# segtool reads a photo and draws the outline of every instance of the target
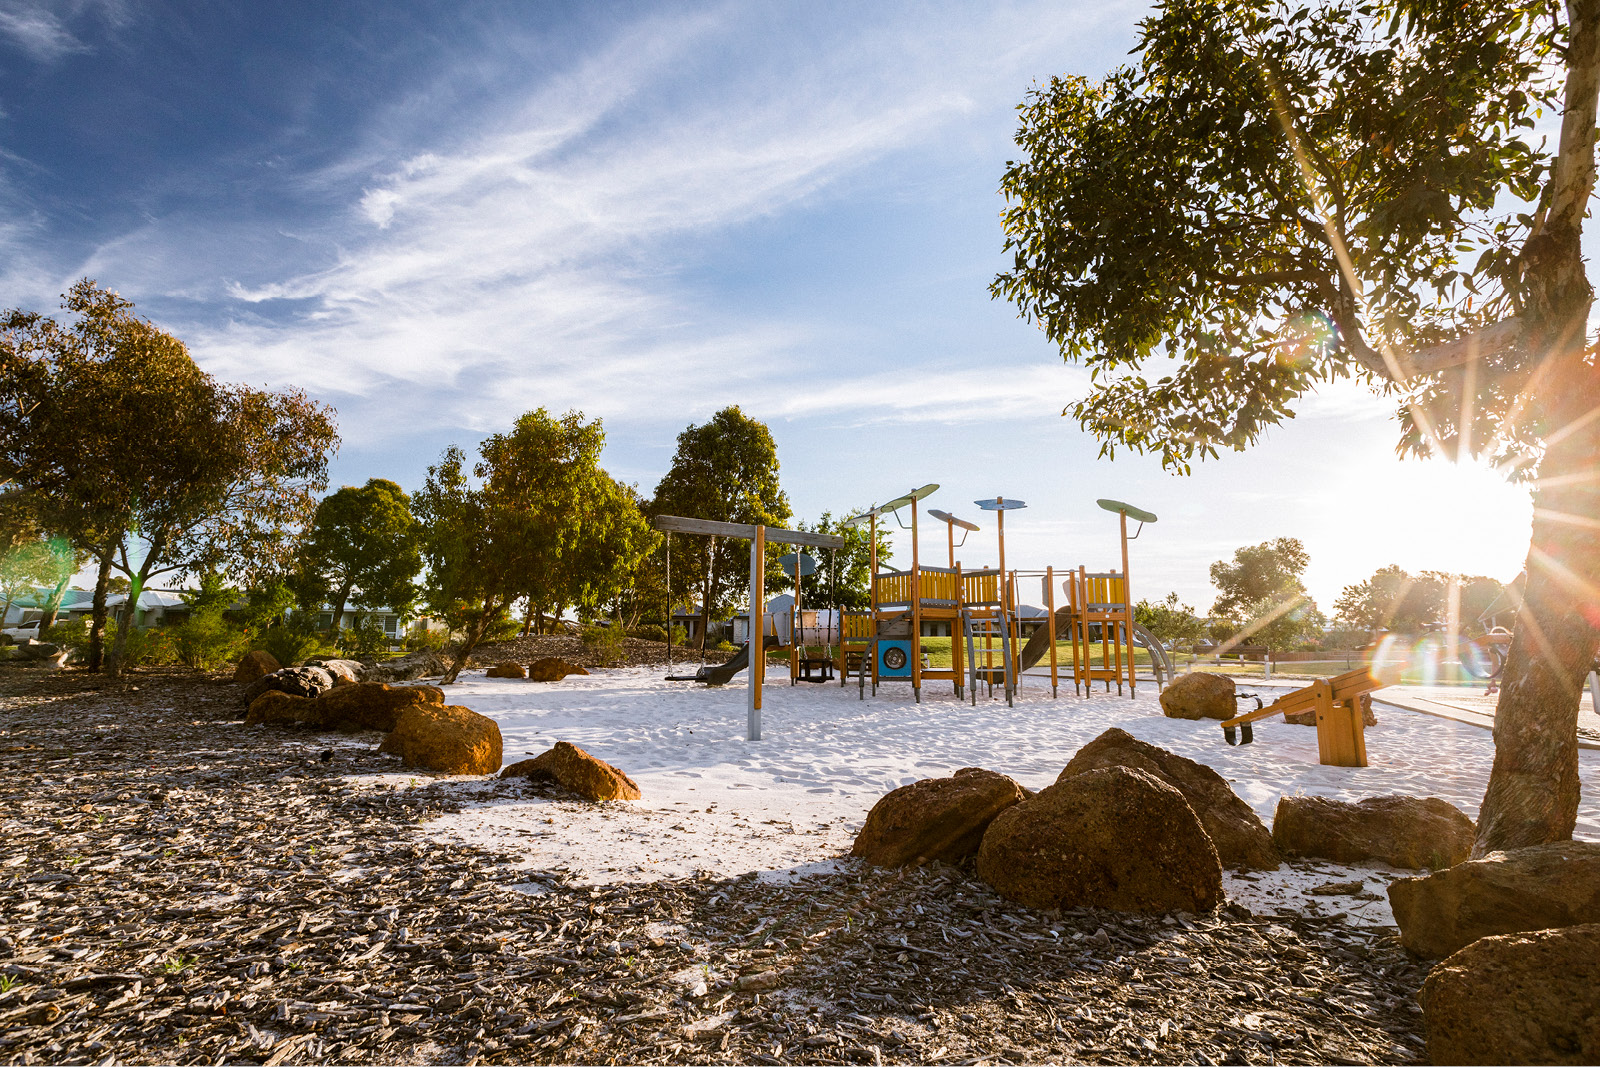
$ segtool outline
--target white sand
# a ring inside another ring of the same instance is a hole
[[[999,770],[1035,790],[1051,784],[1078,748],[1111,726],[1216,768],[1269,826],[1280,795],[1302,793],[1352,800],[1390,792],[1442,797],[1475,817],[1492,760],[1492,738],[1482,728],[1391,708],[1379,708],[1380,725],[1367,731],[1368,769],[1319,766],[1314,729],[1273,721],[1256,724],[1254,745],[1229,747],[1216,723],[1167,719],[1160,714],[1153,686],[1141,687],[1137,700],[1106,694],[1055,699],[1031,681],[1014,709],[985,695],[975,707],[956,700],[947,682],[926,688],[918,706],[906,684],[889,684],[860,702],[855,687],[770,680],[764,692],[764,740],[745,740],[746,677],[720,689],[663,681],[661,669],[620,669],[550,684],[487,678],[473,671],[447,690],[447,699],[493,717],[502,728],[508,765],[564,739],[623,769],[640,785],[644,799],[635,803],[594,805],[536,797],[491,799],[430,823],[434,834],[513,852],[532,870],[563,870],[582,882],[629,882],[707,872],[720,876],[818,869],[844,855],[874,801],[897,786],[974,765]],[[1380,896],[1386,882],[1409,872],[1304,862],[1271,874],[1228,877],[1228,894],[1255,911],[1291,907],[1315,913],[1347,912],[1356,921],[1392,923],[1386,900],[1364,901],[1348,896],[1305,897],[1303,890],[1323,883],[1361,878]],[[1600,838],[1600,752],[1580,754],[1585,801],[1579,813],[1579,837]],[[409,776],[393,775],[393,785],[405,787]],[[463,781],[465,793],[483,788]]]

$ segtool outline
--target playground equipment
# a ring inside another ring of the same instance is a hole
[[[1320,764],[1329,766],[1366,767],[1368,763],[1364,739],[1364,724],[1361,706],[1363,697],[1390,683],[1375,677],[1364,667],[1327,679],[1319,679],[1278,699],[1271,704],[1221,723],[1225,740],[1230,744],[1249,744],[1254,741],[1252,722],[1278,714],[1295,714],[1314,709]],[[1236,739],[1236,730],[1242,735]]]
[[[742,538],[750,541],[750,575],[749,600],[751,607],[750,640],[746,642],[741,656],[717,668],[703,668],[694,676],[667,676],[674,680],[691,680],[722,685],[740,670],[748,669],[751,675],[747,711],[747,740],[761,740],[762,689],[766,665],[765,650],[777,647],[776,635],[767,634],[769,616],[765,609],[764,597],[766,545],[769,540],[797,546],[836,549],[846,546],[845,540],[840,536],[666,515],[659,515],[652,521],[654,528],[668,535],[668,587],[670,591],[670,534],[681,533],[701,536]],[[758,638],[764,654],[750,654]],[[799,636],[799,627],[792,627],[791,642]],[[795,660],[791,651],[791,672]],[[798,605],[799,583],[797,579],[796,588]]]
[[[980,527],[943,511],[928,508],[928,514],[947,526],[948,568],[923,565],[919,555],[918,504],[939,487],[932,483],[850,518],[846,524],[870,527],[872,584],[870,610],[843,614],[837,663],[842,685],[854,675],[863,700],[869,680],[874,693],[884,681],[909,681],[919,703],[924,680],[950,680],[958,697],[966,695],[975,702],[979,685],[1000,686],[1009,705],[1013,703],[1022,674],[1048,658],[1052,697],[1059,694],[1061,666],[1056,642],[1064,638],[1070,648],[1075,691],[1086,696],[1095,681],[1127,686],[1130,697],[1136,694],[1135,648],[1146,648],[1159,686],[1173,675],[1171,663],[1160,643],[1134,622],[1128,578],[1128,545],[1155,516],[1130,505],[1102,499],[1099,506],[1120,515],[1123,570],[1092,574],[1083,567],[1067,572],[1061,586],[1068,600],[1059,610],[1056,603],[1056,570],[1014,571],[1005,566],[1004,512],[1025,507],[1024,501],[999,497],[974,502],[982,509],[996,513],[999,567],[966,571],[955,557],[955,528],[964,530],[961,544]],[[879,572],[876,551],[878,517],[890,514],[911,534],[912,559],[909,570]],[[1021,578],[1040,578],[1046,616],[1023,642],[1024,621],[1017,592]],[[935,632],[948,623],[951,640],[950,667],[925,665],[922,648],[925,626]],[[1126,526],[1130,515],[1141,525],[1130,538]],[[910,525],[900,521],[899,511],[910,508]]]

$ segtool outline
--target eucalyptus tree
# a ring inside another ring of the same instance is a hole
[[[375,477],[359,487],[345,486],[318,502],[309,529],[296,554],[296,571],[305,607],[316,607],[324,601],[332,605],[331,631],[337,635],[347,603],[354,594],[368,609],[382,605],[402,612],[416,596],[414,581],[422,567],[418,525],[411,511],[410,499],[396,482]]]
[[[776,446],[768,426],[743,414],[736,405],[717,412],[705,424],[691,425],[679,434],[671,468],[656,486],[650,508],[651,513],[756,525],[785,526],[793,519],[790,505],[779,484],[779,464]],[[710,536],[677,557],[672,592],[674,597],[698,592],[705,622],[728,608],[744,585],[740,576],[748,573],[748,556],[744,543]],[[777,558],[784,550],[774,545],[768,561],[770,579],[779,580]],[[701,626],[702,648],[708,627]]]
[[[531,611],[556,613],[573,604],[591,606],[612,595],[655,543],[634,500],[597,464],[605,436],[601,422],[585,423],[580,412],[570,412],[557,420],[542,409],[521,416],[509,432],[488,437],[479,447],[480,460],[469,469],[465,452],[453,445],[433,468],[413,503],[423,531],[422,544],[428,571],[425,587],[429,606],[464,634],[444,681],[453,682],[477,645],[519,599],[527,598]]]
[[[1156,452],[1170,468],[1254,444],[1266,428],[1292,417],[1298,400],[1324,382],[1351,378],[1396,401],[1402,453],[1484,457],[1533,484],[1536,508],[1525,595],[1495,721],[1496,759],[1479,820],[1479,851],[1570,838],[1579,794],[1575,725],[1582,679],[1600,642],[1600,378],[1587,326],[1593,295],[1579,246],[1595,180],[1596,103],[1600,92],[1600,0],[1439,3],[1429,0],[1167,0],[1142,24],[1134,61],[1101,79],[1058,77],[1034,90],[1021,107],[1021,156],[1004,173],[1006,246],[1014,262],[991,286],[1093,376],[1091,392],[1069,410],[1113,454],[1120,447]]]
[[[275,393],[219,383],[195,364],[182,341],[133,314],[133,305],[85,278],[64,297],[65,324],[31,312],[11,311],[0,329],[0,396],[13,418],[0,424],[0,479],[10,478],[27,494],[44,527],[63,532],[88,553],[97,572],[89,657],[90,669],[101,668],[108,587],[114,569],[131,579],[126,611],[131,619],[140,592],[153,576],[225,568],[245,579],[284,561],[295,528],[307,518],[326,479],[327,455],[338,443],[331,411],[293,390]],[[119,627],[119,649],[130,626]]]

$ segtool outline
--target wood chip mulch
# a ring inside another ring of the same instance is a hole
[[[0,670],[0,1063],[1029,1063],[1418,1063],[1423,1047],[1415,995],[1424,973],[1389,932],[1355,929],[1335,919],[1250,915],[1234,905],[1212,915],[1141,918],[1094,911],[1034,912],[998,898],[959,868],[888,871],[848,865],[783,884],[750,877],[591,887],[505,864],[510,857],[429,840],[425,820],[457,806],[453,789],[372,752],[377,735],[324,735],[240,726],[235,686],[200,676],[142,671],[117,684],[74,670]],[[387,780],[346,781],[383,771]]]

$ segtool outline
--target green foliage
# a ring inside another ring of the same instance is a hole
[[[671,468],[656,487],[649,509],[652,515],[664,514],[737,523],[786,527],[793,518],[789,503],[779,484],[779,466],[775,443],[768,428],[733,406],[718,412],[704,425],[691,425],[679,435]],[[673,603],[700,602],[712,618],[728,613],[748,584],[749,560],[747,544],[739,539],[678,536],[673,557]],[[768,548],[768,582],[775,586],[784,580],[777,560],[788,548],[774,544]]]
[[[84,279],[65,297],[66,323],[21,310],[7,313],[0,334],[0,484],[13,481],[29,495],[43,525],[62,531],[95,556],[102,590],[114,566],[129,578],[133,599],[159,573],[229,569],[247,579],[282,562],[294,528],[304,521],[326,479],[327,454],[338,440],[330,411],[297,392],[270,393],[221,384],[194,364],[181,340],[132,315],[132,304]],[[89,666],[97,669],[106,611],[99,607],[91,632]]]
[[[108,625],[107,641],[117,641],[121,650],[120,663],[125,668],[144,666],[169,666],[180,662],[180,654],[172,633],[162,628],[130,627],[124,635],[119,632],[122,628],[114,622]]]
[[[617,595],[658,538],[648,527],[630,491],[597,467],[604,436],[600,422],[585,424],[580,413],[570,412],[557,421],[542,408],[519,418],[510,433],[491,436],[480,445],[481,459],[468,474],[465,453],[452,446],[430,472],[415,500],[416,513],[424,528],[423,553],[428,565],[427,599],[431,610],[465,635],[446,681],[452,681],[472,649],[497,626],[505,624],[511,603],[526,597],[534,614],[557,614],[564,605],[594,606]]]
[[[1140,600],[1134,607],[1135,622],[1151,633],[1157,640],[1167,643],[1193,643],[1206,635],[1205,621],[1196,616],[1193,607],[1180,603],[1176,592],[1171,592],[1161,601]]]
[[[1429,571],[1412,576],[1395,564],[1378,569],[1368,580],[1345,587],[1333,606],[1337,617],[1350,625],[1367,631],[1383,628],[1415,635],[1447,620],[1451,585],[1456,584],[1458,599],[1458,619],[1463,632],[1479,627],[1479,615],[1501,594],[1503,587],[1497,580],[1483,576],[1468,576]]]
[[[1220,561],[1211,564],[1210,577],[1220,594],[1212,609],[1213,614],[1235,620],[1246,618],[1263,602],[1279,603],[1305,591],[1301,577],[1310,560],[1300,540],[1293,538],[1278,538],[1270,541],[1237,549],[1232,562]]]
[[[213,602],[190,609],[187,619],[170,629],[170,640],[176,660],[195,670],[212,671],[234,661],[248,649],[249,639],[245,631],[225,618],[221,604]],[[156,630],[146,630],[146,635],[161,633]]]
[[[608,626],[591,624],[583,627],[581,634],[584,646],[603,666],[615,666],[624,659],[624,643],[626,635],[621,626]]]
[[[419,626],[412,629],[407,633],[403,644],[406,651],[429,651],[439,654],[445,647],[448,640],[447,634],[441,631],[424,628]]]
[[[1017,136],[1023,155],[1004,174],[1006,247],[1014,263],[990,288],[1040,325],[1065,356],[1091,368],[1092,392],[1071,411],[1111,455],[1118,445],[1159,452],[1165,465],[1187,471],[1191,459],[1247,447],[1321,382],[1346,377],[1375,382],[1404,379],[1396,359],[1515,314],[1535,279],[1520,251],[1537,228],[1528,205],[1550,200],[1551,144],[1531,134],[1539,113],[1554,108],[1561,72],[1551,53],[1565,33],[1551,5],[1530,3],[1417,4],[1404,0],[1328,0],[1309,6],[1283,0],[1168,0],[1141,24],[1135,62],[1100,81],[1061,76],[1028,95]],[[1486,360],[1475,382],[1448,375],[1409,382],[1404,448],[1425,445],[1413,409],[1431,422],[1447,448],[1461,441],[1502,458],[1525,450],[1539,430],[1522,388],[1539,360],[1521,352]],[[1461,404],[1461,390],[1475,388],[1475,404]],[[1477,425],[1455,427],[1464,410]]]
[[[665,642],[667,638],[667,630],[663,627],[652,623],[633,627],[626,631],[627,636],[643,640]]]
[[[375,657],[388,651],[392,642],[376,615],[366,612],[357,613],[351,626],[336,631],[340,650],[357,658]]]
[[[817,561],[817,573],[800,580],[805,604],[820,607],[835,607],[854,611],[867,610],[871,605],[871,528],[867,526],[849,526],[826,510],[815,525],[797,524],[800,530],[842,536],[847,546],[838,550],[816,549],[805,550]],[[879,523],[877,557],[880,568],[887,566],[892,554],[888,531]]]
[[[278,624],[295,604],[295,594],[283,581],[270,577],[266,577],[244,590],[244,606],[231,612],[245,628],[253,632],[262,630]]]
[[[418,526],[411,510],[409,498],[394,481],[373,478],[360,488],[347,486],[323,499],[317,506],[309,532],[297,555],[297,587],[302,607],[313,608],[329,602],[333,608],[333,629],[340,629],[345,608],[352,595],[368,608],[385,606],[403,612],[417,595],[414,581],[422,566]]]
[[[89,622],[83,618],[69,622],[60,622],[44,631],[40,638],[43,641],[56,644],[64,648],[81,649],[87,646],[89,635]]]
[[[259,634],[256,640],[256,646],[266,651],[283,666],[299,665],[307,659],[331,653],[315,626],[316,619],[314,614],[295,610],[279,624]]]

